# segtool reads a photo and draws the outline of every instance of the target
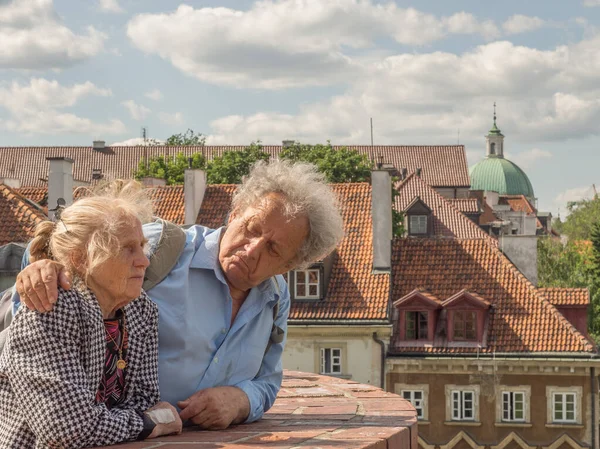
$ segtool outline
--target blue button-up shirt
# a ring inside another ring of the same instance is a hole
[[[281,357],[285,343],[274,344],[265,355],[273,324],[273,308],[279,300],[279,310],[275,323],[287,333],[287,321],[290,305],[288,286],[281,276],[277,276],[280,293],[269,279],[251,290],[231,325],[232,299],[218,260],[219,243],[223,228],[214,231],[197,225],[186,230],[187,240],[183,252],[174,268],[163,281],[147,292],[159,309],[159,378],[161,399],[174,404],[205,388],[220,386],[234,386],[244,390],[250,402],[250,411],[247,422],[258,420],[272,405],[280,388],[282,377]],[[151,248],[157,244],[161,231],[161,223],[151,223],[143,226],[144,235],[148,238]]]

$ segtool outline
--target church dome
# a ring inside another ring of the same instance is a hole
[[[497,192],[502,195],[517,195],[521,194],[530,199],[535,199],[533,187],[528,177],[523,170],[514,163],[502,157],[489,156],[470,168],[471,190],[481,190]]]

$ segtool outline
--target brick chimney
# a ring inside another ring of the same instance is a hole
[[[373,272],[389,273],[391,269],[391,241],[393,237],[392,232],[392,189],[391,176],[387,170],[373,170],[371,174],[372,198],[373,245]]]
[[[48,157],[49,165],[48,190],[48,212],[50,220],[54,218],[54,212],[49,210],[57,207],[59,198],[64,200],[66,206],[72,204],[73,200],[73,166],[74,160],[69,158],[61,157]]]
[[[185,224],[195,224],[199,212],[202,204],[206,188],[206,174],[203,170],[197,169],[186,169],[184,176],[184,186]]]

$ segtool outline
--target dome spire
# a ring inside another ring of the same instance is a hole
[[[487,157],[498,157],[503,158],[503,143],[504,137],[497,125],[496,102],[494,102],[493,105],[494,109],[493,116],[493,125],[486,137],[487,147]]]

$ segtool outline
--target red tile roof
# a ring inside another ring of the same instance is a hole
[[[434,225],[434,234],[438,237],[465,238],[481,238],[489,240],[492,244],[496,245],[497,241],[484,232],[480,227],[467,217],[448,200],[443,197],[432,188],[421,178],[412,174],[397,187],[399,194],[396,198],[395,203],[396,210],[403,211],[418,197],[432,210]]]
[[[538,292],[547,299],[552,304],[556,306],[588,306],[590,303],[590,294],[588,288],[538,288]]]
[[[510,205],[511,210],[515,211],[524,212],[529,215],[537,213],[535,209],[529,201],[524,195],[503,195],[499,197],[498,203],[502,205]]]
[[[385,274],[372,274],[373,257],[372,249],[371,192],[371,186],[366,183],[354,183],[352,184],[337,184],[332,185],[340,200],[346,235],[338,247],[335,256],[326,298],[321,301],[293,302],[289,319],[304,321],[337,320],[386,320],[389,294],[389,276]]]
[[[462,212],[466,214],[472,214],[481,213],[482,211],[478,201],[476,198],[469,198],[465,199],[447,199],[453,206]]]
[[[33,238],[36,224],[48,219],[40,208],[31,202],[11,188],[3,184],[0,184],[0,246],[10,243],[24,243]]]
[[[48,175],[48,166],[47,157],[68,157],[74,159],[74,179],[85,182],[92,182],[92,169],[100,169],[106,179],[130,178],[133,172],[144,157],[165,156],[173,156],[181,152],[188,156],[200,152],[209,160],[231,150],[242,150],[245,146],[196,146],[178,147],[156,146],[107,147],[103,150],[95,150],[91,147],[0,147],[0,177],[16,178],[20,180],[22,186],[44,186]],[[368,156],[370,160],[379,161],[382,155],[384,163],[390,163],[399,171],[406,167],[411,174],[419,167],[422,171],[422,177],[432,186],[470,187],[470,181],[464,146],[460,145],[438,146],[367,146],[349,145],[348,147]],[[263,150],[275,158],[281,151],[282,145],[264,145]]]
[[[415,289],[425,289],[443,301],[464,289],[477,294],[492,304],[488,328],[487,346],[482,348],[481,352],[594,352],[594,346],[568,322],[556,309],[514,266],[499,250],[483,239],[400,239],[395,241],[393,266],[394,274],[393,300],[401,298]],[[448,353],[475,352],[478,348],[439,347],[423,348],[395,347],[396,352],[421,352]]]
[[[233,195],[237,189],[237,185],[209,185],[206,190],[200,211],[197,218],[196,223],[211,228],[217,228],[226,224],[227,216],[231,206],[231,202]]]
[[[184,195],[183,186],[178,185],[176,186],[164,186],[150,187],[149,189],[150,195],[153,201],[155,215],[164,219],[180,225],[184,224],[185,218]]]

